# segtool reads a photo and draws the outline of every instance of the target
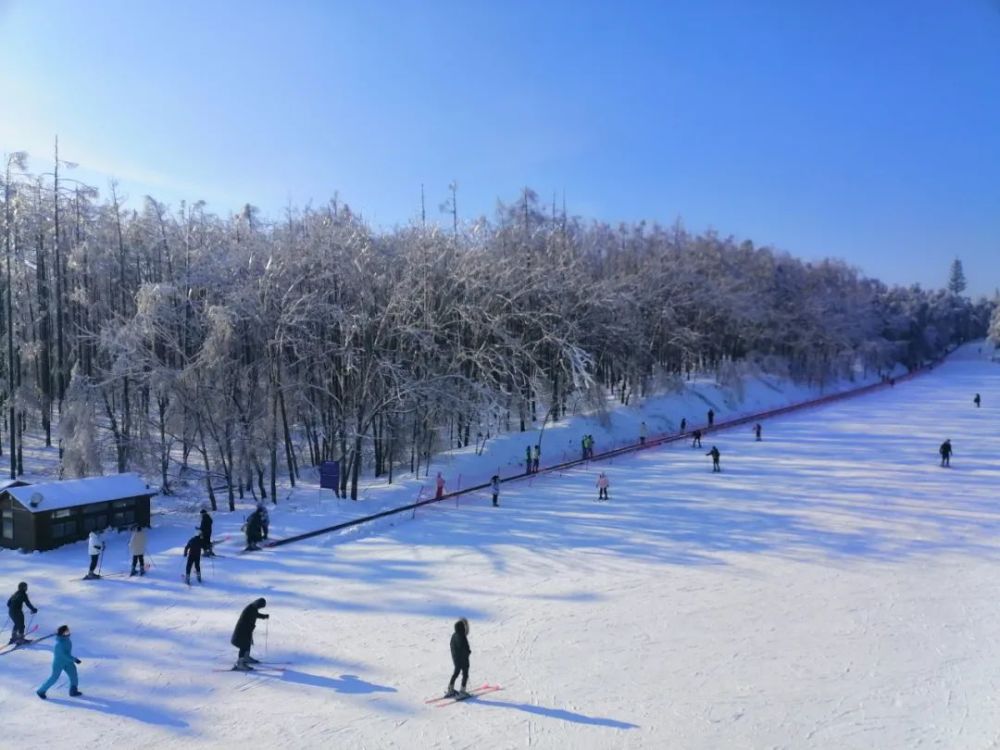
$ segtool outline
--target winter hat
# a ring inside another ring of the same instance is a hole
[[[265,598],[261,597],[254,602],[254,606],[259,609],[267,606]]]
[[[26,591],[28,588],[28,584],[25,582],[20,582],[17,587],[19,591]]]
[[[468,635],[470,631],[470,627],[467,618],[463,617],[457,621],[463,625],[465,634]]]

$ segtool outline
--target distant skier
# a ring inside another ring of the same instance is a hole
[[[679,432],[683,434],[686,430],[686,418],[682,418],[680,423]]]
[[[260,662],[249,655],[253,642],[253,635],[258,619],[268,619],[270,615],[260,613],[260,610],[266,607],[266,601],[262,596],[245,607],[241,613],[231,638],[231,644],[239,650],[238,659],[233,669],[239,671],[252,671],[251,665]]]
[[[186,559],[185,578],[185,582],[190,585],[190,576],[192,567],[196,570],[197,582],[202,583],[201,569],[200,565],[202,550],[202,536],[199,534],[190,538],[184,549],[183,553]]]
[[[720,459],[721,454],[716,446],[712,446],[711,450],[705,454],[712,457],[713,465],[713,473],[717,472],[721,472]]]
[[[215,556],[212,544],[212,539],[213,519],[206,509],[202,508],[200,512],[200,520],[199,529],[201,536],[204,555],[210,557]]]
[[[608,500],[608,494],[609,480],[607,476],[604,472],[600,472],[596,484],[599,490],[599,495],[598,500]]]
[[[469,675],[471,649],[468,642],[469,624],[467,619],[463,617],[454,623],[454,632],[451,638],[450,647],[454,669],[446,691],[446,697],[468,697],[466,689]],[[456,692],[453,685],[460,673],[462,677],[460,690]]]
[[[436,488],[435,499],[438,500],[442,499],[443,497],[445,486],[445,480],[440,471],[436,474]]]
[[[940,445],[939,452],[941,456],[941,467],[950,467],[950,459],[953,453],[953,449],[949,438],[947,439]]]
[[[714,424],[715,412],[710,408],[707,413],[708,425],[711,428]]]
[[[492,503],[493,507],[498,507],[498,501],[500,489],[500,480],[499,475],[493,475],[490,484],[492,495]]]
[[[531,447],[529,444],[525,449],[526,460],[525,463],[525,474],[532,474],[532,460]]]
[[[534,447],[533,460],[533,467],[532,469],[533,473],[537,473],[539,471],[540,461],[540,444],[536,444]]]
[[[147,544],[146,531],[140,525],[136,525],[133,530],[128,543],[129,550],[132,557],[131,562],[130,577],[137,575],[136,567],[139,566],[139,576],[145,576],[145,562],[144,558]]]
[[[587,435],[584,435],[581,439],[581,454],[582,460],[586,460],[588,457],[588,446]]]
[[[594,437],[589,433],[586,437],[587,441],[587,454],[589,459],[593,459],[594,453]]]
[[[979,393],[976,393],[974,399],[973,398],[974,403],[977,408],[980,408],[981,404],[981,397]]]
[[[640,445],[643,446],[646,444],[646,440],[648,433],[648,429],[645,421],[641,421],[639,429],[639,437]]]
[[[27,582],[20,582],[15,593],[9,598],[7,604],[9,617],[13,624],[11,636],[9,643],[23,643],[25,636],[25,623],[23,609],[25,604],[33,614],[37,614],[37,608],[33,606],[27,594],[28,586]]]
[[[95,572],[98,566],[98,561],[105,547],[105,544],[99,532],[95,531],[91,531],[88,537],[88,551],[90,558],[89,570],[84,579],[96,579],[101,576]]]
[[[245,530],[247,545],[244,551],[256,551],[260,549],[258,543],[261,539],[261,522],[259,512],[256,508],[247,519],[245,526]]]
[[[261,536],[262,539],[268,539],[269,535],[269,512],[266,506],[262,501],[257,506],[257,512],[260,520]]]
[[[692,447],[702,447],[701,439],[702,433],[700,429],[695,429],[692,433]]]
[[[758,442],[762,440],[762,427],[760,423],[756,423],[754,426],[754,430],[755,438]]]
[[[72,651],[71,633],[68,625],[60,625],[57,631],[56,643],[53,649],[52,675],[36,690],[36,695],[42,699],[48,698],[46,693],[59,679],[63,671],[69,677],[69,695],[74,698],[82,695],[78,688],[78,673],[75,665],[81,664],[81,660],[73,656]]]

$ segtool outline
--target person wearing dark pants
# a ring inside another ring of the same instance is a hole
[[[186,558],[185,582],[190,585],[190,577],[192,566],[196,571],[198,583],[202,582],[200,563],[202,551],[202,538],[200,534],[192,537],[188,542],[184,549],[183,553]]]
[[[716,446],[712,446],[711,450],[706,454],[712,456],[713,466],[713,473],[717,472],[721,472],[720,461],[720,452]]]
[[[499,475],[494,475],[491,480],[492,503],[493,507],[499,507],[498,500],[500,488],[500,482]]]
[[[604,472],[600,472],[596,485],[599,490],[599,496],[598,500],[608,500],[608,496],[609,480],[607,476]]]
[[[762,437],[762,427],[760,423],[756,423],[754,427],[754,432],[756,441],[761,441]]]
[[[702,433],[700,429],[695,429],[692,434],[692,447],[702,447],[701,441]]]
[[[78,689],[78,673],[75,665],[81,664],[81,660],[73,656],[69,625],[63,625],[58,628],[56,643],[53,649],[53,659],[51,676],[36,690],[36,695],[43,700],[47,698],[47,690],[57,682],[63,671],[68,675],[70,687],[68,695],[75,697],[83,695]]]
[[[201,518],[199,528],[202,540],[202,546],[204,554],[210,557],[215,555],[212,547],[211,535],[212,537],[213,519],[205,508],[200,510]]]
[[[708,422],[708,426],[711,427],[714,425],[715,412],[710,408],[707,413]]]
[[[446,691],[446,696],[452,697],[456,696],[463,697],[468,695],[466,690],[470,665],[469,659],[471,652],[467,637],[469,630],[468,620],[463,617],[454,624],[454,632],[451,638],[450,647],[454,669]],[[462,677],[460,690],[456,693],[454,685],[460,673]]]
[[[941,456],[941,467],[950,467],[950,459],[953,453],[953,451],[950,439],[948,439],[939,447],[939,452]]]
[[[231,644],[239,650],[238,659],[233,669],[239,671],[248,671],[252,670],[251,664],[260,662],[249,655],[253,642],[253,634],[258,619],[269,619],[269,614],[263,614],[259,611],[266,607],[266,601],[262,596],[245,607],[241,613],[231,638]]]
[[[25,605],[31,610],[32,614],[37,614],[37,609],[31,603],[27,593],[28,585],[26,582],[20,582],[15,593],[9,598],[7,604],[9,617],[13,624],[11,636],[9,643],[20,643],[24,641],[25,631],[25,625],[23,609]]]
[[[974,403],[977,408],[980,408],[981,404],[981,397],[979,393],[976,393],[974,399]]]
[[[101,538],[100,534],[96,531],[91,531],[88,537],[88,550],[90,558],[90,563],[88,572],[85,578],[89,579],[100,578],[99,574],[95,572],[98,566],[99,558],[104,548],[104,543]]]
[[[134,528],[128,543],[129,549],[132,557],[130,573],[130,577],[137,575],[137,564],[139,567],[139,576],[145,576],[145,554],[147,541],[145,530],[137,524]]]

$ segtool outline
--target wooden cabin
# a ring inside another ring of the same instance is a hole
[[[137,525],[150,526],[151,499],[158,491],[148,487],[144,480],[136,474],[117,475],[32,484],[16,481],[0,489],[0,547],[30,551],[43,551],[85,539],[91,531],[109,528],[124,529]]]

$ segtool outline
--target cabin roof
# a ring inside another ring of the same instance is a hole
[[[49,482],[13,487],[9,487],[4,490],[31,512],[43,512],[135,497],[149,497],[157,494],[157,490],[148,488],[144,480],[136,474],[117,474],[117,475]]]

